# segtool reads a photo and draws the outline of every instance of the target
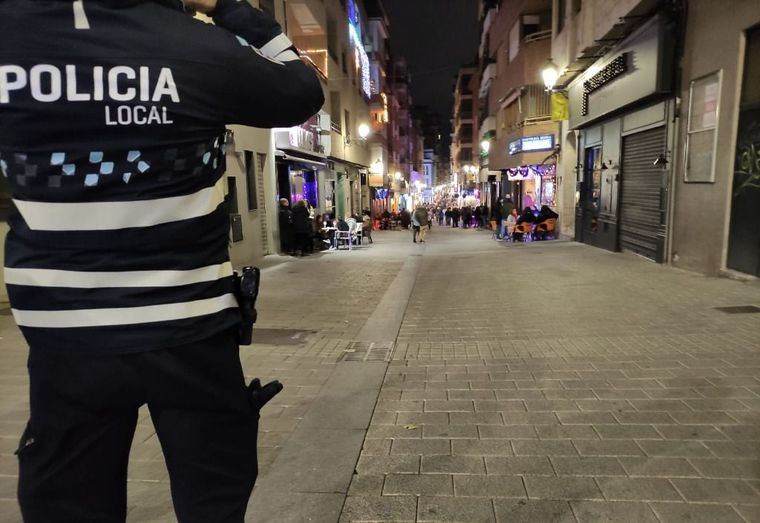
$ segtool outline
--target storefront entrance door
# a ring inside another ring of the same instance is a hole
[[[622,180],[619,229],[619,237],[620,249],[636,253],[661,263],[664,255],[666,192],[664,188],[667,173],[662,166],[653,164],[666,148],[666,126],[623,137],[623,145],[621,170]]]
[[[747,33],[747,42],[743,84],[742,90],[732,193],[731,220],[729,236],[727,267],[745,273],[760,276],[760,198],[760,125],[760,84],[756,80],[760,75],[760,26]]]

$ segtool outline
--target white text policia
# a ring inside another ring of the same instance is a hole
[[[161,102],[165,97],[178,104],[180,99],[171,69],[165,67],[160,69],[157,77],[151,75],[151,69],[145,65],[136,69],[128,66],[116,66],[108,68],[101,66],[94,66],[90,75],[82,75],[75,65],[66,65],[63,69],[50,64],[36,64],[28,70],[18,65],[0,65],[0,104],[10,104],[13,93],[27,89],[34,100],[44,103],[51,103],[63,100],[70,102],[110,101],[117,102]],[[105,125],[164,125],[173,123],[168,116],[167,106],[129,105],[105,106]],[[86,80],[78,84],[77,75]]]

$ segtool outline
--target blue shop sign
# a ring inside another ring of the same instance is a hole
[[[514,155],[523,152],[529,152],[550,150],[554,149],[554,135],[536,135],[522,138],[509,143],[508,150],[510,155]]]

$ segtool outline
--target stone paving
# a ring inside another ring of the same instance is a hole
[[[760,285],[706,277],[662,267],[630,255],[611,253],[569,242],[507,245],[493,241],[489,232],[434,228],[426,245],[412,245],[406,232],[375,233],[376,244],[367,249],[279,261],[266,269],[260,305],[261,343],[241,349],[246,375],[282,379],[287,389],[263,411],[259,441],[261,468],[259,483],[265,483],[280,452],[334,374],[340,356],[346,353],[409,256],[421,256],[422,263],[408,303],[398,303],[406,312],[339,521],[459,521],[760,522],[760,314],[725,314],[714,307],[760,304]],[[12,454],[27,415],[26,344],[0,306],[0,522],[20,521],[15,499],[17,465]],[[147,413],[142,411],[130,461],[129,522],[174,521],[163,457]],[[247,520],[258,522],[254,504]]]
[[[503,246],[483,245],[485,235],[466,231],[441,231],[431,237],[370,428],[341,521],[534,521],[598,522],[760,521],[760,314],[728,314],[714,310],[718,306],[760,304],[760,286],[671,270],[626,254],[615,254],[572,243],[541,243]]]

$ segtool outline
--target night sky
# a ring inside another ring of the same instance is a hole
[[[394,54],[406,56],[412,78],[412,95],[414,105],[426,105],[440,114],[444,131],[448,136],[453,98],[454,77],[460,66],[475,60],[479,43],[478,26],[478,12],[479,0],[382,0],[390,19],[391,48]]]

